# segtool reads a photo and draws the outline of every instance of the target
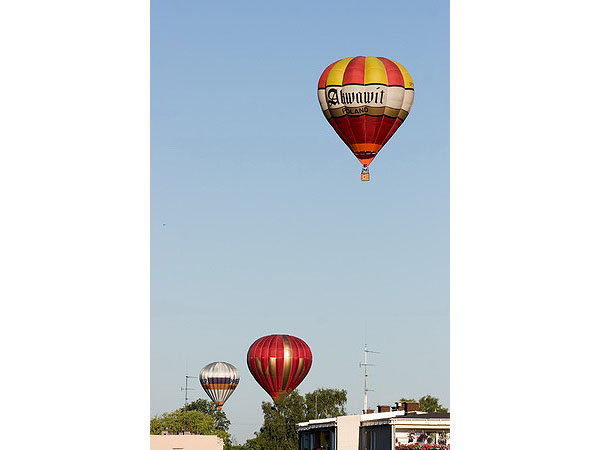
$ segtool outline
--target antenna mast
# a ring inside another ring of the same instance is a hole
[[[190,376],[186,374],[185,379],[185,388],[181,387],[181,391],[185,391],[185,397],[184,406],[187,406],[188,402],[188,391],[191,390],[195,390],[194,388],[188,387],[188,379],[193,379],[197,377],[191,376]]]
[[[359,363],[359,367],[364,367],[364,386],[363,409],[363,414],[366,414],[368,407],[368,392],[373,390],[368,389],[367,379],[368,377],[368,367],[376,365],[368,363],[368,353],[381,353],[376,351],[368,350],[367,344],[365,342],[364,351],[364,362]]]

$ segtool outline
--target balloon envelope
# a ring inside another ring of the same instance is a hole
[[[387,58],[367,56],[348,57],[335,62],[325,69],[318,82],[318,98],[324,115],[339,136],[364,166],[368,166],[406,118],[410,111],[414,96],[414,86],[411,76],[403,66]]]
[[[216,404],[219,411],[225,402],[231,395],[239,383],[240,378],[239,373],[236,367],[226,362],[214,362],[207,365],[200,371],[199,380],[201,385],[211,400]]]
[[[250,371],[257,382],[273,399],[277,399],[283,392],[288,393],[298,386],[308,373],[312,364],[312,354],[310,348],[302,339],[288,335],[277,334],[263,337],[256,340],[250,347],[247,354],[247,363]]]

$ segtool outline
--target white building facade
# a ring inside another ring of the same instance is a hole
[[[401,444],[415,443],[419,440],[436,444],[450,444],[450,413],[428,413],[416,411],[407,412],[403,410],[387,412],[364,414],[314,420],[297,424],[299,450],[392,450]]]

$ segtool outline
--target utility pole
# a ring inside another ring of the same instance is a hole
[[[368,363],[368,353],[381,353],[376,351],[368,350],[367,344],[365,342],[364,351],[364,361],[361,363],[359,363],[359,367],[364,367],[364,386],[363,409],[363,413],[365,415],[368,408],[368,392],[373,390],[368,389],[367,377],[368,379],[368,367],[376,365]]]
[[[194,379],[198,377],[190,376],[186,374],[185,379],[185,388],[179,388],[183,391],[185,391],[185,397],[184,406],[186,407],[188,403],[188,391],[191,390],[195,390],[194,388],[188,387],[188,379]]]

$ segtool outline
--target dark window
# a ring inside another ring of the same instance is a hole
[[[391,442],[392,437],[391,432],[393,428],[389,425],[380,425],[376,426],[365,426],[360,428],[359,450],[391,450],[392,440]]]
[[[299,450],[314,450],[318,449],[325,450],[335,450],[335,428],[323,428],[321,429],[310,430],[299,432]]]

